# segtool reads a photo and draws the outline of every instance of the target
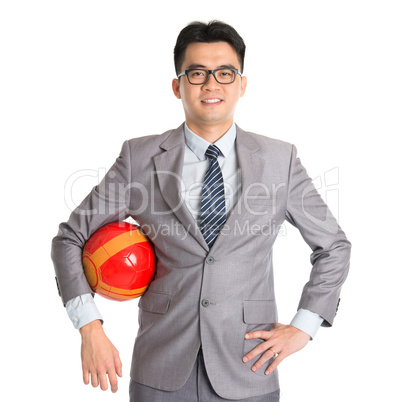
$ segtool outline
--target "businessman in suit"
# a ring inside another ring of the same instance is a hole
[[[212,401],[235,400],[254,402],[279,401],[278,366],[285,358],[303,348],[321,326],[331,326],[338,307],[340,290],[349,269],[350,243],[314,187],[291,144],[244,131],[233,122],[236,103],[246,92],[247,80],[242,74],[245,50],[244,41],[230,25],[215,21],[208,24],[192,23],[180,31],[174,51],[177,76],[172,85],[175,96],[182,101],[186,123],[162,134],[132,139],[124,143],[120,155],[103,180],[60,227],[52,245],[52,253],[59,289],[69,316],[82,335],[83,381],[107,390],[109,382],[113,392],[117,391],[117,376],[123,375],[118,351],[103,332],[101,320],[82,269],[82,248],[89,237],[104,224],[133,217],[153,242],[157,259],[156,276],[139,302],[139,330],[135,341],[131,371],[130,401]],[[272,248],[284,219],[298,228],[303,238],[312,249],[310,279],[304,286],[296,315],[289,325],[278,323],[273,281]]]

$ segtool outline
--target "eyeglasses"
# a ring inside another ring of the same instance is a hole
[[[216,70],[198,69],[189,69],[184,71],[178,75],[178,79],[184,75],[186,75],[188,80],[190,84],[195,85],[201,85],[206,83],[212,74],[217,82],[221,84],[230,84],[234,82],[237,76],[237,75],[242,76],[238,69],[232,68],[221,68]]]

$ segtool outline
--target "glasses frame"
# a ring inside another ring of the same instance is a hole
[[[186,74],[188,82],[192,85],[203,85],[207,83],[212,73],[216,81],[216,82],[222,85],[229,85],[233,83],[234,83],[238,74],[241,78],[243,76],[242,75],[238,69],[234,68],[221,68],[213,70],[211,70],[200,68],[192,68],[194,69],[189,69],[185,70],[179,74],[178,74],[177,78],[179,79]],[[235,73],[234,78],[232,82],[223,83],[218,80],[215,74],[217,72],[223,70],[230,70],[234,72]],[[193,71],[203,71],[207,73],[208,73],[208,75],[206,79],[203,83],[194,83],[190,82],[189,73]]]

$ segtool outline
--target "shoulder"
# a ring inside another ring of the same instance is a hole
[[[166,131],[160,134],[155,134],[144,136],[132,138],[127,141],[130,146],[139,147],[153,146],[163,144],[168,138],[178,136],[181,131],[182,127],[180,127]]]
[[[172,144],[172,145],[184,143],[184,135],[183,124],[177,128],[169,130],[161,134],[156,134],[138,137],[127,140],[123,145],[123,149],[126,148],[131,153],[139,153],[143,156],[151,157],[162,152],[161,148],[165,148],[165,144]]]
[[[243,130],[238,127],[237,134],[238,138],[238,142],[242,145],[246,145],[251,150],[258,153],[260,156],[264,156],[276,159],[279,157],[284,158],[290,158],[295,151],[295,146],[291,143],[264,135],[251,132]]]

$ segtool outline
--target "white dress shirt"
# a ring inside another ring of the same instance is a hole
[[[186,205],[196,221],[198,222],[200,213],[202,188],[204,177],[209,165],[209,161],[205,153],[210,143],[191,131],[185,123],[185,151],[183,164],[182,179],[184,184],[182,195]],[[231,128],[214,144],[220,149],[221,153],[218,157],[218,162],[221,168],[224,182],[225,190],[226,213],[229,214],[232,209],[236,204],[241,193],[241,172],[238,165],[237,155],[235,147],[236,133],[236,127],[234,123]],[[96,319],[103,321],[91,294],[86,294],[77,297],[67,302],[66,307],[67,312],[74,325],[78,329]],[[319,315],[308,310],[300,309],[296,314],[290,324],[308,334],[313,338],[317,332],[323,320]]]

